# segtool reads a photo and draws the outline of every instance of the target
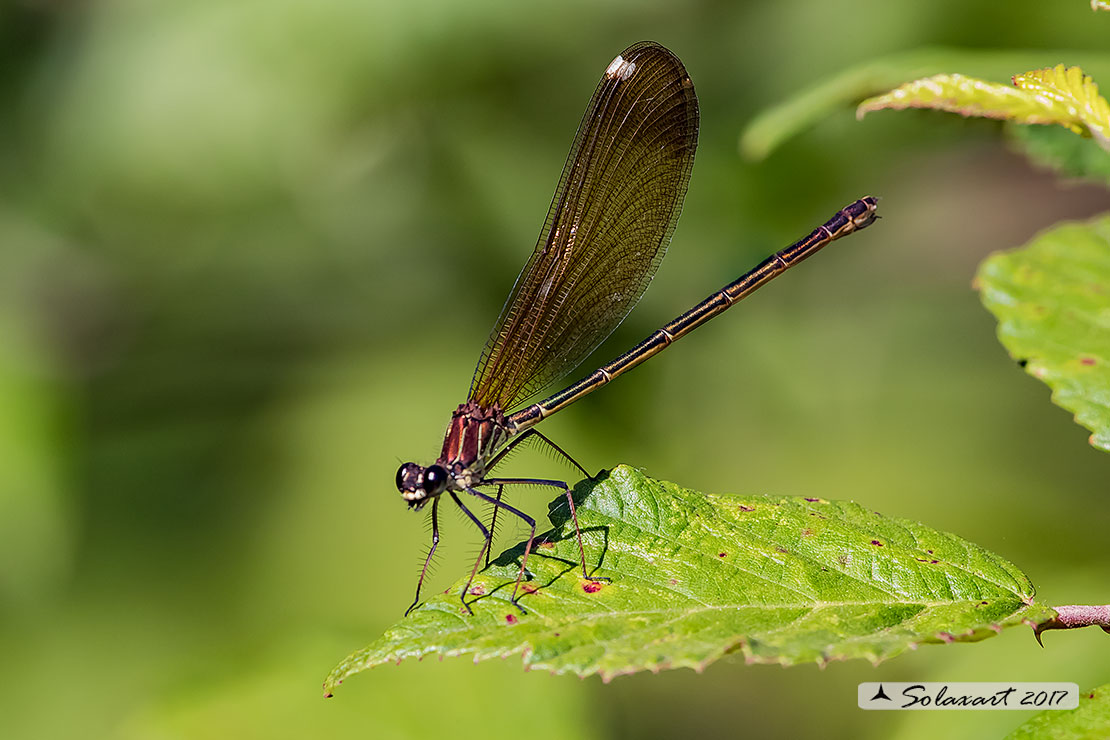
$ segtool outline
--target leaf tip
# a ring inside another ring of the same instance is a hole
[[[341,685],[344,679],[332,679],[330,676],[323,684],[323,694],[324,698],[332,698],[334,695],[334,689]]]

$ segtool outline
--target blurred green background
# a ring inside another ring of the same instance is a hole
[[[1092,15],[1086,2],[1053,3],[947,0],[919,5],[873,1],[495,3],[436,0],[207,0],[173,3],[7,1],[0,19],[0,738],[245,738],[482,736],[491,738],[732,736],[978,737],[999,735],[1020,723],[1025,713],[864,713],[854,706],[860,680],[1055,680],[1089,686],[1110,680],[1106,636],[1094,630],[1048,634],[1043,651],[1022,628],[976,645],[930,646],[877,667],[852,663],[784,669],[724,660],[700,675],[685,671],[601,681],[525,673],[514,659],[475,666],[463,659],[380,668],[348,681],[332,700],[321,699],[320,681],[338,660],[377,637],[408,606],[427,540],[424,518],[407,512],[392,483],[399,461],[434,459],[451,409],[464,398],[476,357],[541,224],[577,122],[603,68],[627,44],[647,37],[665,43],[685,61],[702,101],[702,138],[686,206],[670,254],[643,302],[594,359],[607,359],[862,194],[882,195],[882,222],[831,249],[656,360],[545,424],[544,430],[592,470],[625,462],[700,490],[848,498],[963,535],[1024,567],[1048,603],[1105,603],[1108,457],[1004,353],[970,283],[977,261],[1065,218],[1084,218],[1107,208],[1105,189],[1062,184],[1009,151],[994,123],[919,112],[855,117],[844,109],[758,165],[738,157],[737,135],[756,112],[846,66],[923,45],[1104,50],[1110,15]],[[433,590],[460,578],[480,543],[474,532],[448,516]],[[538,453],[516,457],[515,472],[571,474]],[[523,491],[511,500],[542,516],[549,496]]]

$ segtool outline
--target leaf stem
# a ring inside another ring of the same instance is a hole
[[[1070,605],[1053,607],[1057,616],[1034,627],[1036,640],[1043,646],[1041,639],[1041,633],[1048,630],[1063,629],[1074,629],[1096,625],[1102,628],[1105,632],[1110,633],[1110,605]]]

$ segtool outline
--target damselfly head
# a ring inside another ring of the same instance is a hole
[[[397,486],[403,498],[411,509],[418,510],[424,506],[429,500],[439,495],[446,489],[448,478],[448,472],[440,465],[423,466],[410,462],[402,465],[399,469],[397,475]]]

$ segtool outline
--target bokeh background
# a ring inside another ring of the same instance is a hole
[[[697,164],[671,252],[643,302],[594,359],[605,360],[863,194],[882,195],[880,223],[831,249],[647,365],[546,423],[545,431],[592,469],[626,462],[700,490],[843,497],[963,535],[1020,564],[1048,603],[1106,603],[1109,458],[1006,355],[970,284],[977,261],[1063,219],[1090,217],[1110,204],[1105,189],[1062,183],[1011,153],[994,123],[921,112],[831,116],[760,164],[739,157],[737,137],[756,112],[845,67],[923,45],[1026,49],[1105,50],[1109,18],[1075,2],[949,0],[920,4],[868,1],[495,3],[487,0],[201,0],[177,2],[9,0],[0,6],[0,737],[14,738],[596,737],[984,737],[1008,732],[1025,713],[864,713],[854,706],[860,680],[1058,680],[1089,686],[1110,680],[1107,638],[1096,630],[1047,634],[1045,650],[1022,628],[974,645],[928,646],[875,668],[859,662],[785,669],[726,660],[706,669],[598,681],[523,672],[515,658],[476,666],[464,659],[385,666],[349,680],[332,700],[321,699],[320,681],[338,660],[377,637],[408,605],[427,539],[424,518],[406,511],[392,483],[400,461],[434,459],[450,410],[464,398],[476,357],[541,224],[577,122],[603,68],[628,43],[651,37],[683,58],[700,94],[703,125]],[[480,543],[463,522],[448,516],[433,590],[460,578]],[[517,472],[571,474],[534,452],[514,459]],[[512,500],[542,516],[548,496],[524,491]]]

